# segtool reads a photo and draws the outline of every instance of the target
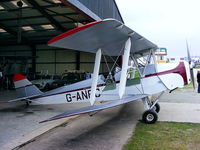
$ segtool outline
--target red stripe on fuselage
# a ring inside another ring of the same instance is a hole
[[[185,62],[180,62],[178,66],[175,68],[174,69],[165,71],[152,74],[147,75],[144,77],[149,77],[154,76],[167,74],[172,73],[176,73],[181,75],[184,81],[184,84],[188,84],[187,76],[186,69],[184,63]]]
[[[185,66],[183,62],[180,62],[178,66],[175,68],[171,70],[166,71],[152,74],[146,75],[145,78],[148,77],[154,76],[167,74],[172,73],[176,73],[180,74],[183,78],[184,82],[184,84],[188,84],[187,81],[187,76]],[[85,90],[91,88],[91,86],[87,86],[89,87],[86,87],[78,89],[67,91],[62,92],[48,95],[37,97],[38,98],[52,96],[56,95],[63,94],[67,93],[72,92],[83,90]],[[107,84],[100,84],[98,85],[96,86],[98,87],[104,86]],[[116,84],[120,82],[121,81],[117,81],[115,82]]]
[[[49,41],[48,40],[48,44],[50,44],[59,40],[73,34],[85,29],[90,27],[94,25],[103,22],[101,21],[97,21],[90,23],[83,26],[79,27],[76,28],[66,32],[57,36]]]

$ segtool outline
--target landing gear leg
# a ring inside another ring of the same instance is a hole
[[[156,111],[155,112],[159,113],[160,111],[160,106],[158,102],[157,102],[152,109]]]
[[[151,107],[151,103],[148,97],[142,99],[144,105],[144,109],[147,110],[143,113],[142,117],[142,121],[147,124],[151,124],[155,123],[158,119],[158,117],[157,112],[153,109]]]
[[[158,97],[154,100],[152,101],[147,97],[146,97],[142,99],[144,106],[145,111],[142,116],[142,120],[144,123],[151,124],[155,123],[158,119],[158,114],[156,113],[159,113],[160,109],[160,105],[158,103],[159,99],[164,93],[165,92],[161,92]]]

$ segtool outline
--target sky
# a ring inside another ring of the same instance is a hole
[[[167,48],[169,58],[170,57],[184,57],[187,55],[186,48],[186,39],[188,42],[191,56],[200,56],[200,0],[116,0],[119,9],[125,24],[127,26],[138,33],[146,38],[160,47],[164,47]]]

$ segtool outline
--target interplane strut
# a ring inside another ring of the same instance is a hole
[[[130,53],[131,45],[131,41],[130,37],[129,37],[125,44],[123,59],[122,69],[121,74],[119,88],[119,95],[120,99],[122,98],[125,92],[126,81],[127,75],[128,64]]]

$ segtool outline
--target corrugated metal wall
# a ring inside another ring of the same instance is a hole
[[[49,46],[42,44],[44,45],[37,45],[36,48],[36,57],[37,55],[36,64],[36,72],[43,74],[56,74],[60,75],[64,73],[66,69],[67,70],[72,70],[76,69],[76,51],[70,50],[61,49],[53,47],[49,47]],[[7,65],[3,70],[4,74],[25,73],[26,73],[27,69],[31,67],[32,62],[31,59],[23,60],[13,59],[11,60],[7,59]],[[28,46],[22,45],[24,46],[21,45],[17,46],[9,46],[1,47],[3,50],[0,51],[0,56],[14,56],[27,57],[27,56],[31,57],[32,53],[30,47]],[[87,72],[91,72],[93,71],[95,55],[92,53],[80,52],[80,70],[83,70]],[[100,68],[100,72],[107,72],[109,71],[103,58],[102,56],[102,60]],[[110,68],[113,62],[108,56],[107,59]],[[0,68],[4,60],[0,59]]]
[[[80,2],[93,12],[101,18],[103,19],[110,18],[114,18],[122,22],[123,22],[123,20],[121,16],[117,6],[115,0],[79,0]]]

